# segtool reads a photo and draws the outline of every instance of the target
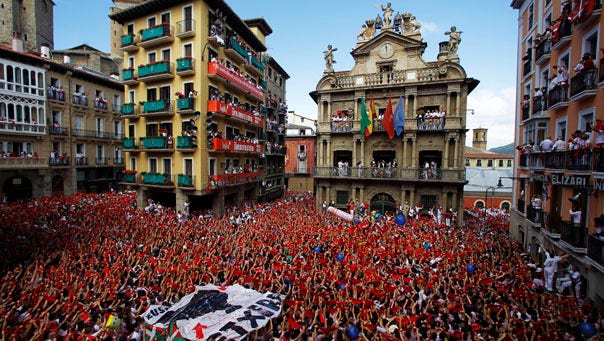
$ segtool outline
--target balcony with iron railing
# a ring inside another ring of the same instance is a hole
[[[523,66],[523,76],[525,77],[532,72],[532,66],[533,64],[531,59],[524,61]]]
[[[172,105],[171,100],[167,99],[162,99],[158,100],[144,102],[141,102],[141,108],[140,106],[141,112],[138,114],[143,117],[164,117],[173,116],[174,112],[172,109]]]
[[[72,128],[71,131],[72,137],[77,138],[85,139],[89,139],[108,140],[112,138],[112,134],[113,133],[104,131],[96,130],[88,130],[76,128]]]
[[[572,222],[566,221],[562,221],[561,226],[560,237],[561,241],[562,241],[569,245],[574,252],[581,253],[587,253],[587,236],[588,230],[584,227],[575,227]]]
[[[244,122],[252,125],[256,127],[263,127],[263,121],[261,116],[253,114],[235,106],[228,105],[227,103],[215,100],[209,100],[208,103],[207,111],[211,113],[218,113],[224,115],[237,121]]]
[[[145,65],[139,66],[138,71],[138,80],[146,83],[158,81],[163,80],[168,80],[174,78],[173,63],[166,61],[158,61]]]
[[[434,181],[457,182],[465,182],[465,170],[443,169],[436,169],[436,170],[421,168],[406,168],[396,167],[398,168],[386,167],[382,168],[376,167],[338,167],[318,166],[313,169],[313,175],[318,178],[349,179],[381,179],[417,181]]]
[[[264,74],[264,66],[256,57],[252,56],[250,62],[245,64],[245,67],[248,72],[252,75],[256,77],[262,77]]]
[[[536,208],[531,205],[530,204],[527,208],[526,218],[534,224],[540,226],[543,224],[543,220],[544,216],[543,211],[541,208]]]
[[[217,62],[210,62],[208,65],[208,77],[214,80],[222,82],[228,87],[245,95],[249,94],[256,100],[264,100],[264,89],[261,87],[249,81],[242,75]]]
[[[551,56],[551,40],[549,39],[544,39],[540,41],[540,42],[537,46],[535,53],[536,55],[535,54],[536,63],[539,65],[543,64],[549,61]]]
[[[176,73],[177,75],[184,76],[194,75],[195,73],[195,60],[191,57],[183,57],[185,58],[181,58],[177,59],[176,64],[177,64]]]
[[[246,153],[261,154],[263,151],[262,145],[257,143],[238,141],[228,139],[216,138],[212,138],[212,145],[210,151],[218,152],[222,151],[236,153]]]
[[[142,180],[142,184],[147,185],[165,187],[174,187],[174,182],[171,174],[163,173],[165,174],[159,173],[147,173],[141,172]]]
[[[124,138],[123,142],[123,146],[125,150],[130,151],[138,151],[140,148],[136,138],[132,137],[128,137],[130,138]]]
[[[46,158],[32,157],[20,157],[0,157],[0,169],[5,170],[21,169],[40,168],[46,168],[48,165],[48,161]]]
[[[122,177],[122,183],[136,184],[138,182],[137,180],[137,176],[136,171],[133,171],[127,170],[128,173],[125,171]]]
[[[263,171],[255,171],[253,172],[245,172],[232,174],[212,175],[208,175],[208,189],[214,189],[227,187],[245,184],[250,183],[254,183],[262,180],[263,176]]]
[[[554,151],[550,152],[544,153],[544,160],[545,168],[558,170],[563,169],[566,167],[565,160],[566,162],[566,154],[568,154],[564,151]]]
[[[604,240],[594,235],[588,235],[588,247],[587,256],[593,261],[603,267],[604,267]]]
[[[190,188],[194,188],[195,184],[195,180],[193,176],[193,175],[182,174],[178,174],[177,177],[177,186],[180,187]]]
[[[225,54],[238,64],[245,63],[248,61],[249,54],[247,50],[238,42],[235,36],[233,36],[227,41],[227,45],[225,49]]]
[[[196,32],[195,31],[195,20],[193,19],[188,19],[177,22],[176,29],[176,36],[181,39],[184,39],[194,37]]]
[[[73,97],[72,102],[75,108],[81,107],[82,108],[87,108],[88,106],[88,99],[85,94],[74,94]]]
[[[174,147],[170,142],[171,137],[159,136],[155,136],[153,137],[141,137],[140,140],[142,149],[149,153],[153,151],[158,152],[172,152]]]
[[[519,156],[518,165],[520,167],[528,167],[528,155],[526,154],[522,154],[522,152]]]
[[[55,86],[51,85],[50,85],[47,90],[47,99],[50,101],[60,102],[61,104],[65,102],[65,93],[63,89],[61,88],[56,88]]]
[[[122,51],[131,52],[137,51],[139,48],[137,45],[136,37],[133,33],[129,33],[121,36],[121,49]]]
[[[588,28],[595,21],[600,17],[602,10],[602,0],[594,0],[592,1],[581,2],[581,6],[585,8],[578,10],[573,20],[575,30],[582,30]],[[590,13],[589,8],[589,2],[593,2],[593,9]]]
[[[172,26],[168,23],[161,23],[161,24],[141,30],[140,35],[140,42],[136,45],[146,48],[169,43],[174,40]]]
[[[176,149],[180,152],[192,152],[196,150],[197,146],[197,137],[195,136],[178,136],[177,139]]]
[[[113,163],[115,165],[124,165],[124,158],[120,157],[115,157]]]
[[[532,106],[532,114],[534,117],[547,116],[548,103],[547,98],[548,100],[548,94],[544,94],[540,96],[535,96],[533,97]],[[523,111],[523,121],[525,116]]]
[[[530,119],[530,113],[531,111],[530,104],[529,104],[522,105],[522,109],[521,107],[522,113],[522,121],[526,121],[526,120]]]
[[[122,116],[129,119],[138,119],[139,117],[138,111],[136,109],[136,104],[134,103],[126,103],[121,106],[121,111],[120,111]]]
[[[137,80],[136,72],[134,68],[130,68],[126,69],[122,69],[122,80],[124,84],[129,85],[134,85],[139,83],[138,78]]]
[[[98,166],[109,166],[110,164],[110,158],[102,157],[96,157],[95,160],[95,165]]]
[[[549,109],[552,110],[568,106],[568,102],[569,98],[568,93],[568,84],[559,84],[554,87],[554,89],[550,90],[549,93],[548,104],[549,102]]]
[[[442,131],[449,129],[461,129],[462,117],[453,117],[424,118],[404,118],[404,131],[415,131],[420,132],[425,131],[427,132]],[[334,120],[327,122],[318,122],[318,133],[360,133],[361,126],[359,120],[345,120],[343,121]],[[386,131],[382,124],[382,120],[375,119],[373,122],[372,128],[373,133],[384,132]]]
[[[591,69],[584,69],[571,78],[570,95],[572,101],[577,101],[585,98],[594,96],[597,94],[598,82],[597,78],[598,76],[596,67]]]
[[[68,136],[69,134],[69,130],[70,129],[59,126],[53,125],[49,125],[48,127],[49,133],[50,135],[59,136]]]
[[[556,34],[552,39],[552,50],[560,50],[565,47],[569,44],[572,38],[573,28],[570,22],[570,19],[560,17],[561,22],[558,26],[558,31],[557,29]]]
[[[48,160],[48,165],[52,167],[66,167],[70,166],[70,158],[66,156],[58,156],[56,157],[49,157]]]
[[[195,98],[191,97],[187,97],[183,98],[180,98],[176,100],[176,111],[180,114],[184,115],[185,114],[190,114],[194,113],[195,109]]]
[[[531,170],[557,170],[580,171],[599,171],[604,170],[604,165],[598,165],[602,162],[601,158],[604,154],[602,154],[601,149],[583,148],[570,150],[546,152],[534,152],[520,155],[519,167],[527,167]]]

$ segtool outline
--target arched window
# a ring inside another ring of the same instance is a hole
[[[501,207],[501,208],[509,211],[511,206],[509,202],[502,202]]]
[[[475,207],[478,208],[484,208],[485,206],[484,202],[480,200],[479,200],[475,202]]]
[[[11,120],[15,120],[15,112],[14,105],[11,103],[9,103],[8,106],[8,119]]]
[[[16,122],[20,123],[23,122],[22,107],[21,105],[16,105]]]
[[[23,118],[25,123],[31,123],[30,111],[30,107],[28,106],[24,106],[24,114]]]
[[[14,80],[13,67],[10,65],[9,64],[6,68],[6,73],[7,89],[9,90],[13,90],[14,86]]]
[[[17,67],[16,67],[14,71],[15,81],[15,91],[20,92],[22,91],[22,85],[21,87],[22,82],[21,75],[21,68]]]
[[[25,93],[29,93],[29,72],[27,69],[23,69],[23,90]]]
[[[37,79],[38,93],[39,96],[43,96],[44,94],[44,74],[40,72],[37,75],[38,81]]]

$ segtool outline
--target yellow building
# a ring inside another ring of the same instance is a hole
[[[515,142],[518,148],[514,182],[514,205],[511,216],[511,233],[538,258],[539,243],[560,254],[570,254],[569,262],[578,269],[582,276],[583,289],[579,294],[590,298],[600,307],[604,306],[604,286],[598,285],[604,281],[604,241],[595,235],[596,229],[594,219],[604,213],[604,161],[601,144],[604,140],[604,127],[598,122],[604,118],[604,60],[601,53],[604,42],[601,31],[604,24],[602,1],[584,0],[567,1],[555,0],[513,0],[510,6],[518,11],[518,59],[516,126]],[[552,150],[550,141],[558,141],[559,147]],[[578,212],[575,222],[570,212]]]
[[[351,53],[355,63],[351,70],[333,71],[333,58],[337,59],[336,47],[329,46],[325,52],[326,66],[324,75],[311,95],[318,105],[318,116],[315,177],[317,204],[333,201],[336,207],[344,208],[351,201],[369,203],[370,210],[391,211],[404,202],[422,203],[425,210],[437,205],[462,211],[463,188],[466,183],[464,168],[464,146],[466,131],[466,98],[479,82],[468,77],[460,64],[457,52],[459,33],[452,26],[450,41],[441,42],[437,60],[428,62],[422,58],[427,45],[424,41],[411,13],[405,12],[389,24],[385,19],[378,24],[373,20],[366,20],[362,30],[357,35],[358,41]],[[370,111],[375,114],[371,134],[365,134],[363,127],[363,107],[370,117]],[[394,124],[398,132],[391,137],[387,132]],[[392,116],[387,112],[390,105]]]
[[[285,106],[285,76],[280,86],[281,94],[274,90],[265,100],[266,70],[265,62],[270,62],[270,57],[264,55],[266,37],[273,31],[263,19],[242,20],[224,1],[183,1],[151,0],[111,14],[110,18],[122,26],[123,32],[119,44],[124,52],[122,78],[125,84],[126,101],[122,112],[126,120],[126,138],[124,144],[127,166],[122,183],[137,189],[139,206],[145,206],[148,199],[182,210],[188,200],[191,209],[210,209],[221,215],[227,207],[263,196],[268,199],[266,188],[268,181],[280,184],[282,193],[283,181],[267,180],[267,164],[279,163],[282,168],[284,156],[268,159],[272,154],[283,155],[277,133],[271,135],[274,126],[264,126],[272,114],[276,123],[279,105]]]

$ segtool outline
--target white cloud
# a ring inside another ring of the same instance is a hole
[[[472,93],[468,97],[467,107],[474,110],[474,116],[468,112],[466,126],[469,130],[480,127],[488,129],[487,139],[488,148],[499,147],[514,142],[516,90],[512,87],[497,89],[486,88],[478,90]],[[470,130],[467,135],[466,145],[472,146],[472,135]]]
[[[422,32],[431,33],[440,31],[437,23],[427,21],[425,22],[420,22],[420,23],[422,26]]]

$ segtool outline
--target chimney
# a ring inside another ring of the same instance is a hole
[[[472,147],[478,149],[486,151],[487,149],[487,133],[488,129],[484,128],[477,128],[473,129],[473,143]]]
[[[15,32],[13,32],[12,45],[12,50],[16,52],[24,52],[23,41],[21,35],[21,33]]]

